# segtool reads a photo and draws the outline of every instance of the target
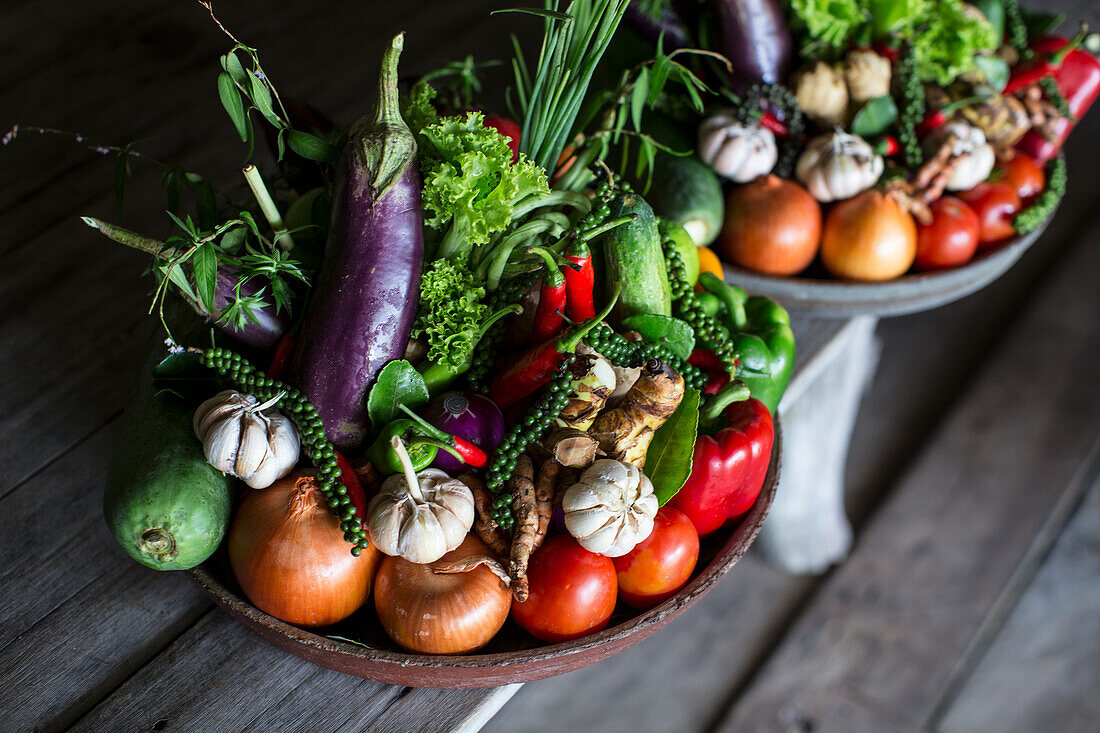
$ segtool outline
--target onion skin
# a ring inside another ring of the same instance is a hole
[[[826,221],[821,250],[822,262],[831,274],[840,278],[865,281],[882,281],[900,276],[910,268],[915,258],[917,247],[917,227],[912,217],[900,209],[894,200],[878,191],[872,190],[837,204],[830,212]]]
[[[498,407],[487,397],[470,392],[451,391],[440,395],[431,401],[422,411],[422,417],[432,425],[446,432],[469,441],[491,455],[504,437],[504,418]],[[431,465],[452,474],[469,469],[466,465],[442,449]]]
[[[814,259],[821,238],[822,218],[820,204],[798,183],[767,174],[749,183],[733,187],[727,198],[725,219],[722,231],[714,246],[725,259],[746,268],[773,275],[793,275],[805,269]]]
[[[346,618],[360,608],[370,595],[372,580],[382,555],[371,545],[357,557],[351,555],[351,545],[344,541],[339,519],[329,511],[317,485],[310,477],[296,471],[262,491],[249,491],[237,511],[228,535],[228,550],[233,573],[248,599],[259,609],[285,622],[304,627],[326,626]]]
[[[493,638],[507,620],[511,605],[511,594],[498,577],[482,565],[464,573],[435,574],[432,569],[474,556],[492,556],[482,541],[471,533],[460,546],[432,564],[416,564],[399,557],[384,557],[375,582],[374,599],[378,617],[387,634],[400,646],[410,651],[427,654],[463,654],[481,648]]]

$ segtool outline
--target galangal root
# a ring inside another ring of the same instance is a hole
[[[600,413],[589,432],[598,442],[601,449],[611,458],[643,468],[647,451],[655,431],[673,414],[684,396],[685,386],[682,376],[660,359],[651,359],[642,368],[639,378],[627,393],[619,407]]]
[[[460,474],[457,478],[469,487],[474,498],[475,510],[475,516],[474,529],[478,536],[495,555],[500,558],[505,558],[509,556],[510,542],[509,533],[500,526],[493,517],[493,497],[483,482],[472,473],[467,473]]]
[[[519,457],[515,472],[507,484],[513,496],[513,511],[515,522],[510,555],[509,574],[512,580],[512,590],[514,599],[523,603],[528,597],[527,569],[530,556],[542,543],[548,532],[556,481],[561,465],[552,457],[543,461],[536,482],[534,478],[534,468],[530,457],[525,454]]]

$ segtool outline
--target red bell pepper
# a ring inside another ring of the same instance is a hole
[[[716,412],[725,425],[713,435],[699,435],[695,444],[692,470],[686,483],[668,504],[687,515],[701,536],[716,531],[728,520],[745,513],[751,508],[761,490],[769,466],[774,436],[774,426],[771,414],[763,403],[748,396],[748,388],[742,383],[732,383],[722,390],[708,407],[707,414]]]
[[[508,118],[494,115],[486,115],[483,120],[483,124],[488,127],[492,127],[502,134],[507,140],[513,156],[513,163],[517,162],[519,157],[519,148],[521,132],[520,126],[514,121]]]
[[[1030,46],[1035,55],[1033,61],[1021,65],[1013,73],[1005,93],[1021,89],[1039,81],[1042,77],[1051,76],[1065,100],[1072,118],[1060,118],[1053,127],[1051,140],[1033,129],[1028,131],[1016,147],[1029,155],[1041,164],[1055,156],[1062,147],[1076,123],[1082,118],[1100,94],[1100,61],[1090,53],[1079,47],[1085,37],[1083,32],[1073,39],[1045,35]]]

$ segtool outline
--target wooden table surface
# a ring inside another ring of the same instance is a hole
[[[1100,113],[1094,111],[1068,145],[1070,190],[1057,221],[1017,267],[987,290],[939,311],[881,322],[882,362],[856,428],[848,469],[848,500],[858,537],[851,559],[824,578],[784,576],[750,553],[715,590],[665,630],[622,655],[562,677],[493,692],[412,690],[363,681],[318,668],[267,645],[213,607],[184,576],[150,571],[129,561],[109,536],[100,513],[103,477],[122,405],[150,330],[143,259],[86,231],[77,215],[114,217],[113,163],[66,141],[23,134],[0,152],[0,400],[0,552],[9,559],[0,575],[0,730],[445,730],[486,724],[485,730],[1095,730],[1100,716],[1100,333],[1100,192],[1090,182],[1097,163]],[[0,124],[46,125],[81,131],[96,144],[144,140],[143,151],[202,172],[221,188],[238,186],[241,151],[215,97],[216,58],[227,45],[196,3],[107,0],[97,3],[25,3],[0,9],[0,47],[8,61],[0,71]],[[265,67],[285,95],[308,99],[346,123],[370,106],[378,52],[396,29],[409,30],[404,71],[414,74],[475,50],[479,58],[507,57],[506,30],[520,21],[486,17],[494,2],[384,4],[380,9],[346,2],[271,6],[258,0],[225,0],[218,13],[243,41],[260,48]],[[158,171],[136,164],[125,207],[126,222],[135,229],[163,233]],[[802,366],[837,336],[845,323],[797,320]],[[1061,0],[1047,4],[1100,24],[1094,3]]]

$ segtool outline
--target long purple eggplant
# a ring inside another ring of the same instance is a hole
[[[201,304],[184,297],[189,306],[205,319],[212,321],[217,328],[243,344],[264,351],[272,349],[289,327],[289,320],[285,311],[277,314],[272,304],[253,311],[254,320],[248,320],[239,329],[233,324],[218,320],[236,294],[239,285],[241,296],[255,296],[270,283],[262,277],[252,278],[241,284],[238,268],[223,263],[218,267],[215,281],[214,314],[210,315]],[[160,260],[169,260],[180,254],[163,242],[149,238],[127,229],[92,217],[82,217],[83,221],[112,240],[146,253]]]
[[[663,49],[665,53],[691,45],[690,34],[684,21],[676,11],[669,7],[662,8],[658,18],[654,18],[640,8],[637,0],[633,0],[626,9],[623,18],[623,22],[645,40],[655,45],[663,33]]]
[[[769,84],[784,81],[792,50],[792,40],[780,3],[775,0],[711,0],[710,7],[717,26],[715,49],[727,57],[733,65],[732,91],[740,94],[754,84],[762,82]]]
[[[319,276],[305,316],[292,370],[297,383],[316,407],[326,427],[326,435],[340,450],[349,451],[361,445],[370,433],[365,397],[380,368],[391,360],[403,358],[418,305],[418,292],[423,261],[423,222],[415,139],[401,117],[398,109],[397,64],[403,45],[403,35],[398,35],[384,56],[380,78],[380,99],[374,118],[364,117],[354,125],[336,170],[330,231]]]

